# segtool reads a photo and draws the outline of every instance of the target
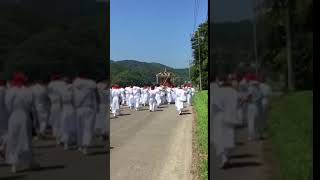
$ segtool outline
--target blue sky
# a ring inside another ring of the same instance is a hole
[[[188,67],[188,60],[192,59],[192,52],[190,40],[190,36],[193,31],[194,23],[194,8],[195,0],[110,0],[110,15],[111,19],[110,26],[110,35],[111,57],[112,60],[120,60],[131,59],[149,62],[157,62],[176,68],[183,68]],[[205,21],[207,17],[208,7],[208,0],[199,0],[199,6],[197,24]]]

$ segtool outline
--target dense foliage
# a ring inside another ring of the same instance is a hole
[[[313,89],[313,0],[267,0],[265,5],[262,8],[266,10],[258,16],[258,33],[259,51],[261,62],[261,66],[268,70],[270,75],[277,75],[280,73],[286,75],[287,73],[287,54],[286,44],[289,37],[287,35],[288,30],[291,30],[292,52],[293,75],[295,83],[297,89]],[[288,14],[289,14],[291,20],[289,28],[285,27],[288,20]],[[290,13],[286,13],[289,7],[290,9]],[[288,4],[289,1],[292,4]]]
[[[313,89],[313,0],[264,0],[257,12],[257,34],[258,64],[259,72],[266,75],[274,81],[283,81],[286,85],[288,70],[287,54],[288,50],[287,45],[289,37],[287,32],[290,31],[291,35],[290,39],[292,43],[292,63],[293,79],[297,90],[302,89]],[[210,48],[212,48],[210,52],[210,67],[211,75],[218,74],[224,74],[240,70],[240,63],[255,63],[253,43],[253,26],[252,21],[241,21],[239,22],[227,22],[210,24]],[[291,3],[290,7],[287,2]],[[287,20],[290,16],[290,21]],[[289,7],[290,11],[287,11]]]
[[[237,22],[225,22],[210,24],[210,32],[211,30],[210,39],[210,68],[211,78],[215,75],[223,75],[227,73],[231,73],[236,71],[242,67],[238,67],[240,63],[251,63],[255,60],[253,58],[252,23],[247,20]]]
[[[169,72],[171,72],[175,75],[175,79],[172,83],[176,84],[174,85],[179,85],[185,83],[188,79],[188,69],[174,69],[164,65],[156,63],[151,63],[141,62],[133,60],[124,60],[122,61],[111,61],[110,67],[111,71],[111,81],[112,83],[116,83],[122,86],[127,85],[138,85],[142,86],[148,84],[155,84],[156,82],[156,76],[159,72],[163,72],[165,69]]]
[[[200,81],[200,69],[201,71],[201,76],[202,88],[204,89],[208,89],[208,71],[209,67],[208,62],[208,38],[209,34],[208,29],[208,23],[207,21],[199,25],[198,29],[196,30],[192,36],[191,40],[193,52],[193,61],[191,69],[192,75],[192,79],[193,83],[199,85]],[[200,66],[198,65],[201,64]]]
[[[108,64],[108,46],[107,25],[107,8],[105,3],[99,3],[96,8],[84,16],[80,16],[73,13],[69,15],[60,10],[56,12],[67,16],[65,18],[45,12],[46,8],[54,11],[54,7],[46,7],[44,3],[40,12],[35,10],[38,8],[31,8],[24,4],[14,5],[1,5],[0,18],[1,36],[0,47],[0,77],[10,78],[15,71],[23,71],[28,75],[30,80],[39,79],[47,79],[51,73],[59,73],[69,76],[73,76],[80,72],[85,73],[92,77],[100,79],[107,79],[109,69]],[[38,6],[42,5],[39,2]]]

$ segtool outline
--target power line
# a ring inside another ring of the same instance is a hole
[[[198,12],[200,4],[199,0],[195,0],[194,3],[195,1],[194,6],[194,23],[193,32],[195,32],[196,26],[197,24]]]

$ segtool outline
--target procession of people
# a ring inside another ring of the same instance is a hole
[[[164,86],[160,85],[139,87],[135,86],[121,87],[115,84],[110,90],[106,84],[102,79],[96,80],[88,78],[86,73],[80,73],[75,77],[65,77],[59,74],[52,74],[50,81],[38,80],[29,81],[27,76],[24,73],[16,72],[11,80],[0,80],[0,161],[10,165],[12,172],[39,167],[39,162],[36,163],[32,148],[35,141],[45,141],[54,138],[56,146],[68,150],[77,150],[84,155],[88,155],[88,148],[93,145],[93,139],[96,138],[105,144],[109,138],[109,123],[107,119],[111,111],[112,116],[117,116],[121,114],[121,107],[126,106],[138,112],[144,106],[149,106],[150,112],[155,112],[161,105],[168,104],[175,104],[178,114],[181,115],[184,107],[191,104],[195,90],[190,84],[176,87],[172,86]],[[108,109],[108,101],[110,101],[110,109]]]
[[[170,85],[154,85],[141,87],[137,86],[133,86],[121,87],[115,83],[110,90],[110,109],[112,113],[113,117],[115,117],[121,114],[120,107],[123,106],[127,106],[131,109],[138,111],[144,106],[149,106],[149,112],[155,112],[161,105],[168,104],[175,104],[176,108],[178,114],[181,115],[184,107],[187,105],[192,106],[192,97],[194,96],[195,90],[191,84],[182,85],[177,87]]]
[[[86,156],[88,153],[88,148],[93,145],[94,138],[100,139],[103,143],[107,145],[109,126],[107,119],[109,112],[107,106],[108,89],[107,84],[100,80],[95,80],[88,78],[86,73],[80,73],[75,77],[64,77],[59,74],[53,74],[50,82],[41,80],[28,81],[27,76],[23,73],[17,72],[10,81],[0,80],[0,160],[11,166],[11,171],[15,172],[22,170],[39,167],[39,163],[35,161],[32,149],[33,142],[41,140],[46,141],[53,137],[56,141],[57,147],[61,147],[65,150],[70,150],[77,149]]]
[[[264,131],[267,125],[267,118],[270,106],[271,87],[265,82],[265,78],[262,76],[257,77],[254,73],[249,73],[241,77],[232,74],[224,76],[215,77],[210,84],[211,97],[210,102],[211,113],[210,120],[210,134],[211,143],[214,147],[215,152],[221,163],[220,168],[224,169],[228,168],[231,163],[230,162],[231,151],[236,148],[235,139],[237,135],[235,131],[237,127],[247,128],[247,135],[248,141],[258,141],[264,139]]]

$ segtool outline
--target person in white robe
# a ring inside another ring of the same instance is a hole
[[[159,108],[161,104],[161,97],[160,93],[161,91],[161,87],[156,86],[155,88],[156,94],[155,98],[157,103],[157,108]]]
[[[160,94],[161,104],[165,104],[166,102],[166,91],[164,87],[162,85],[161,88]]]
[[[121,104],[123,107],[126,103],[126,96],[125,89],[124,88],[120,88],[121,98]]]
[[[43,81],[37,81],[34,85],[30,87],[33,97],[33,99],[32,106],[35,111],[34,117],[38,124],[37,131],[40,139],[41,136],[42,138],[45,136],[45,132],[48,125],[49,119],[50,104],[50,100],[48,94],[48,89],[46,85],[45,85]]]
[[[166,93],[167,95],[167,99],[168,105],[172,103],[173,102],[173,98],[172,95],[173,97],[172,93],[172,89],[173,88],[169,87],[165,90],[168,91]]]
[[[175,103],[176,101],[176,89],[178,88],[173,87],[172,90],[171,95],[172,93],[172,102]]]
[[[77,141],[79,150],[86,156],[88,148],[91,144],[94,133],[94,127],[98,108],[97,99],[97,86],[95,82],[84,75],[82,75],[74,80],[73,84],[74,100],[74,104],[76,109],[77,129]]]
[[[52,133],[55,138],[56,138],[57,144],[58,145],[60,145],[61,141],[61,118],[62,106],[61,95],[60,90],[64,83],[60,76],[60,75],[55,74],[57,75],[53,75],[52,80],[48,85],[48,95],[51,103],[50,110],[49,124],[51,125],[52,129]]]
[[[235,147],[235,143],[234,134],[235,126],[238,122],[237,118],[238,118],[237,114],[238,94],[236,90],[231,87],[231,83],[225,81],[219,89],[214,83],[210,86],[214,86],[211,91],[212,100],[211,105],[213,109],[212,130],[213,142],[216,152],[217,156],[221,158],[221,168],[225,168],[229,165],[229,161],[230,151]]]
[[[134,103],[135,101],[134,106],[136,111],[138,111],[140,106],[140,102],[141,92],[140,88],[136,86],[133,87],[133,91]]]
[[[112,98],[111,108],[113,116],[116,117],[118,115],[120,115],[120,95],[121,97],[120,91],[118,85],[113,85],[111,94]]]
[[[112,88],[110,88],[109,91],[110,96],[109,97],[109,101],[110,111],[112,111],[111,107],[112,105]]]
[[[95,131],[98,136],[101,137],[102,140],[106,140],[109,133],[109,124],[107,120],[107,119],[109,116],[109,112],[107,108],[107,101],[106,101],[108,96],[111,96],[111,94],[108,94],[107,88],[107,84],[103,82],[98,82],[97,85],[98,92],[99,98],[99,109],[96,118],[95,127]],[[124,90],[123,87],[122,89]],[[121,93],[121,88],[120,91]]]
[[[130,88],[129,86],[127,90],[128,96],[128,103],[129,109],[133,109],[135,105],[135,99],[133,93],[133,88],[131,85]]]
[[[142,87],[138,87],[140,92],[139,105],[142,106],[143,104],[144,90],[144,88]]]
[[[61,141],[64,145],[64,150],[68,150],[70,146],[71,145],[76,143],[77,137],[77,122],[75,109],[73,105],[73,88],[72,84],[71,79],[67,78],[64,83],[59,89],[60,91],[62,104],[61,121]]]
[[[261,90],[262,96],[261,113],[261,128],[258,129],[261,131],[260,134],[263,134],[263,132],[267,126],[267,121],[270,108],[270,99],[272,94],[272,90],[270,86],[266,83],[265,78],[266,77],[261,77],[260,85],[259,89]]]
[[[32,122],[30,116],[31,112],[32,98],[32,93],[29,89],[25,87],[26,78],[24,74],[20,73],[16,73],[12,82],[12,87],[9,88],[5,96],[5,104],[9,114],[8,127],[8,131],[6,143],[6,152],[5,156],[7,164],[11,165],[11,171],[15,173],[20,170],[18,169],[32,168],[35,163],[33,160],[32,149]]]
[[[0,80],[0,137],[1,137],[7,133],[8,129],[8,113],[5,104],[5,97],[7,89],[6,85],[6,81],[2,80]]]
[[[262,133],[261,135],[259,129],[261,122],[260,109],[262,101],[262,94],[259,88],[259,84],[257,80],[256,79],[252,79],[249,83],[248,94],[248,113],[247,117],[248,119],[248,138],[251,142],[251,140],[256,140],[260,138],[261,138]]]
[[[149,102],[149,98],[150,94],[149,95],[149,90],[146,86],[143,90],[143,99],[142,97],[143,101],[142,103],[144,107],[145,106],[150,103],[147,102]]]
[[[238,110],[239,122],[242,126],[243,125],[248,122],[247,118],[248,112],[248,104],[246,100],[247,98],[248,100],[248,86],[249,88],[248,82],[246,78],[242,78],[242,79],[239,83],[238,90],[240,98],[239,108]]]
[[[129,96],[130,98],[129,89],[131,87],[126,87],[125,89],[125,93],[126,105],[129,106]],[[112,103],[112,100],[111,101]]]
[[[157,104],[156,97],[157,91],[156,91],[154,86],[151,86],[149,92],[149,110],[150,112],[154,112],[156,109]]]
[[[182,113],[182,111],[184,107],[184,103],[186,100],[186,95],[185,90],[181,87],[179,87],[176,91],[176,103],[175,101],[176,108],[178,112],[179,115],[183,114]]]
[[[187,97],[187,103],[190,107],[192,104],[192,96],[193,98],[192,93],[193,93],[191,89],[191,87],[187,87],[186,89]]]
[[[7,89],[6,82],[6,81],[0,79],[0,158],[2,155],[4,159],[5,153],[5,147],[7,138],[8,126],[8,114],[5,103],[5,97]]]

